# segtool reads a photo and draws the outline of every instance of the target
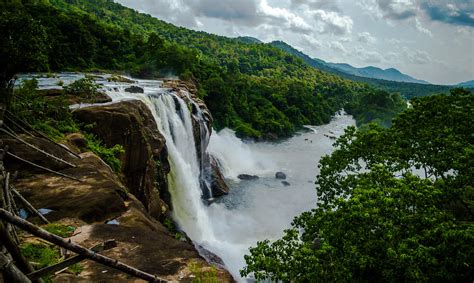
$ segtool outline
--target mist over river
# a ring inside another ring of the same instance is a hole
[[[314,207],[316,201],[315,178],[318,173],[317,164],[322,156],[331,153],[334,140],[330,138],[341,135],[346,127],[355,123],[351,116],[345,115],[337,115],[329,124],[320,126],[309,126],[308,130],[282,142],[274,143],[267,142],[245,143],[238,139],[231,130],[225,129],[218,133],[213,133],[209,146],[208,151],[219,159],[221,167],[231,189],[230,194],[221,198],[218,202],[208,207],[211,221],[220,243],[213,243],[204,241],[204,246],[220,256],[225,262],[226,266],[236,279],[240,278],[239,271],[244,265],[244,255],[248,253],[248,248],[258,241],[266,239],[276,239],[282,236],[283,230],[289,227],[291,222],[295,216]],[[287,176],[286,180],[291,186],[286,186],[274,176],[277,171],[284,172]],[[238,174],[247,174],[260,176],[258,180],[241,180],[237,178]]]

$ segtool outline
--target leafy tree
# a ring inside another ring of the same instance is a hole
[[[12,90],[12,80],[14,75],[20,71],[36,71],[38,66],[43,66],[47,64],[47,57],[46,52],[48,47],[46,41],[46,34],[44,29],[38,21],[22,10],[21,5],[14,1],[10,2],[1,1],[0,6],[0,43],[0,103],[4,103],[8,104],[11,98]]]
[[[324,157],[319,164],[321,170],[316,182],[318,197],[317,207],[311,211],[304,213],[293,221],[292,228],[286,231],[283,238],[272,243],[268,240],[258,243],[245,258],[247,265],[240,273],[245,276],[252,274],[258,279],[266,279],[301,282],[310,281],[450,281],[473,281],[474,251],[471,243],[474,238],[474,230],[472,208],[474,192],[472,185],[474,179],[473,162],[473,95],[456,89],[451,96],[434,96],[413,100],[413,107],[399,115],[388,129],[373,125],[358,130],[352,126],[335,144],[336,149],[331,156]]]

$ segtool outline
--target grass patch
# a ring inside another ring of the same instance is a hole
[[[51,233],[64,238],[67,238],[73,235],[76,229],[76,227],[72,226],[54,223],[50,224],[48,224],[42,227],[42,228]]]
[[[190,270],[195,277],[192,281],[194,283],[215,283],[219,282],[217,274],[217,270],[214,266],[206,267],[208,266],[203,266],[197,262],[194,262],[190,263]]]
[[[50,246],[45,244],[39,243],[27,243],[20,246],[22,254],[26,257],[28,261],[35,263],[36,269],[40,269],[61,262],[61,255],[58,247],[54,246]],[[82,272],[84,268],[81,264],[77,263],[78,264],[71,265],[68,269],[68,271],[75,275],[76,275]],[[41,278],[46,282],[52,282],[51,275],[47,275]]]

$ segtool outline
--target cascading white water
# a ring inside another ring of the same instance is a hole
[[[175,94],[166,91],[162,89],[155,89],[154,92],[143,94],[132,94],[119,90],[114,90],[106,92],[113,100],[136,99],[140,100],[146,104],[151,111],[155,119],[159,130],[165,138],[169,156],[169,160],[171,168],[168,180],[173,210],[173,217],[177,223],[191,239],[200,243],[202,240],[215,241],[215,238],[209,217],[206,212],[206,208],[202,201],[201,178],[201,164],[196,148],[193,131],[192,115],[186,102]],[[196,118],[202,118],[201,114],[197,114]],[[206,131],[201,134],[207,136]]]

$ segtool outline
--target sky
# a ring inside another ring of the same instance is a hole
[[[122,4],[176,25],[230,37],[243,36],[251,36],[266,42],[282,40],[312,57],[319,58],[329,62],[348,63],[356,67],[375,66],[383,69],[393,67],[411,76],[437,84],[453,84],[474,79],[474,0],[115,0]]]

